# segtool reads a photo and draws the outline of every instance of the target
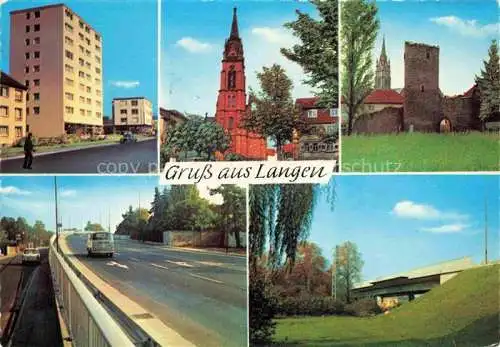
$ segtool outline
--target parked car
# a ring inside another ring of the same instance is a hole
[[[87,253],[89,257],[95,255],[104,255],[109,257],[113,257],[114,251],[114,239],[113,234],[106,232],[92,232],[88,234],[87,245]]]
[[[32,263],[40,263],[40,254],[38,249],[34,248],[26,248],[23,253],[22,258],[22,262],[23,264]]]
[[[127,133],[124,133],[120,140],[121,145],[122,144],[129,143],[133,143],[137,142],[137,138],[136,138],[135,134],[134,134],[130,132],[125,132]]]

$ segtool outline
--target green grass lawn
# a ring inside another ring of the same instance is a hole
[[[342,172],[408,172],[431,171],[499,171],[499,133],[483,133],[475,132],[467,134],[454,134],[414,133],[378,135],[364,135],[342,136]]]
[[[500,304],[499,299],[499,277],[500,265],[497,264],[464,271],[452,279],[412,302],[404,304],[387,315],[363,318],[334,316],[326,317],[287,318],[277,320],[277,330],[274,339],[276,345],[297,346],[437,346],[467,346],[476,347],[485,346],[500,341],[499,324]]]

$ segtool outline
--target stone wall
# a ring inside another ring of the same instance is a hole
[[[225,233],[221,231],[165,231],[163,234],[163,243],[175,247],[225,247]],[[228,247],[236,247],[236,239],[234,234],[229,234],[228,241]],[[242,247],[246,245],[246,233],[241,233],[239,234]]]
[[[445,97],[443,100],[443,116],[449,119],[451,123],[453,131],[480,130],[481,126],[478,116],[479,112],[479,101],[471,97],[466,97],[459,96],[455,97]]]
[[[353,133],[358,134],[371,134],[392,133],[401,131],[401,126],[403,122],[403,109],[401,108],[388,107],[380,111],[368,114],[363,114],[356,119],[353,125]]]

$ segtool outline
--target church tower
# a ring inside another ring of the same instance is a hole
[[[386,53],[385,42],[385,36],[384,36],[382,45],[382,49],[380,57],[377,61],[375,81],[375,89],[391,89],[391,79],[390,66],[390,62],[387,57]]]
[[[220,84],[216,107],[215,121],[223,127],[231,136],[231,146],[228,152],[237,154],[249,159],[266,159],[266,144],[264,139],[256,134],[253,134],[241,128],[242,119],[246,112],[251,112],[246,103],[246,83],[244,59],[243,44],[239,35],[237,13],[236,7],[234,8],[230,33],[225,42],[222,63],[222,69],[220,75]]]

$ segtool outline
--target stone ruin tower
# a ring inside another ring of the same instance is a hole
[[[405,66],[404,97],[404,129],[408,132],[412,127],[414,131],[429,132],[434,132],[438,130],[439,124],[442,118],[441,92],[439,88],[439,47],[418,43],[405,42],[404,62]]]

